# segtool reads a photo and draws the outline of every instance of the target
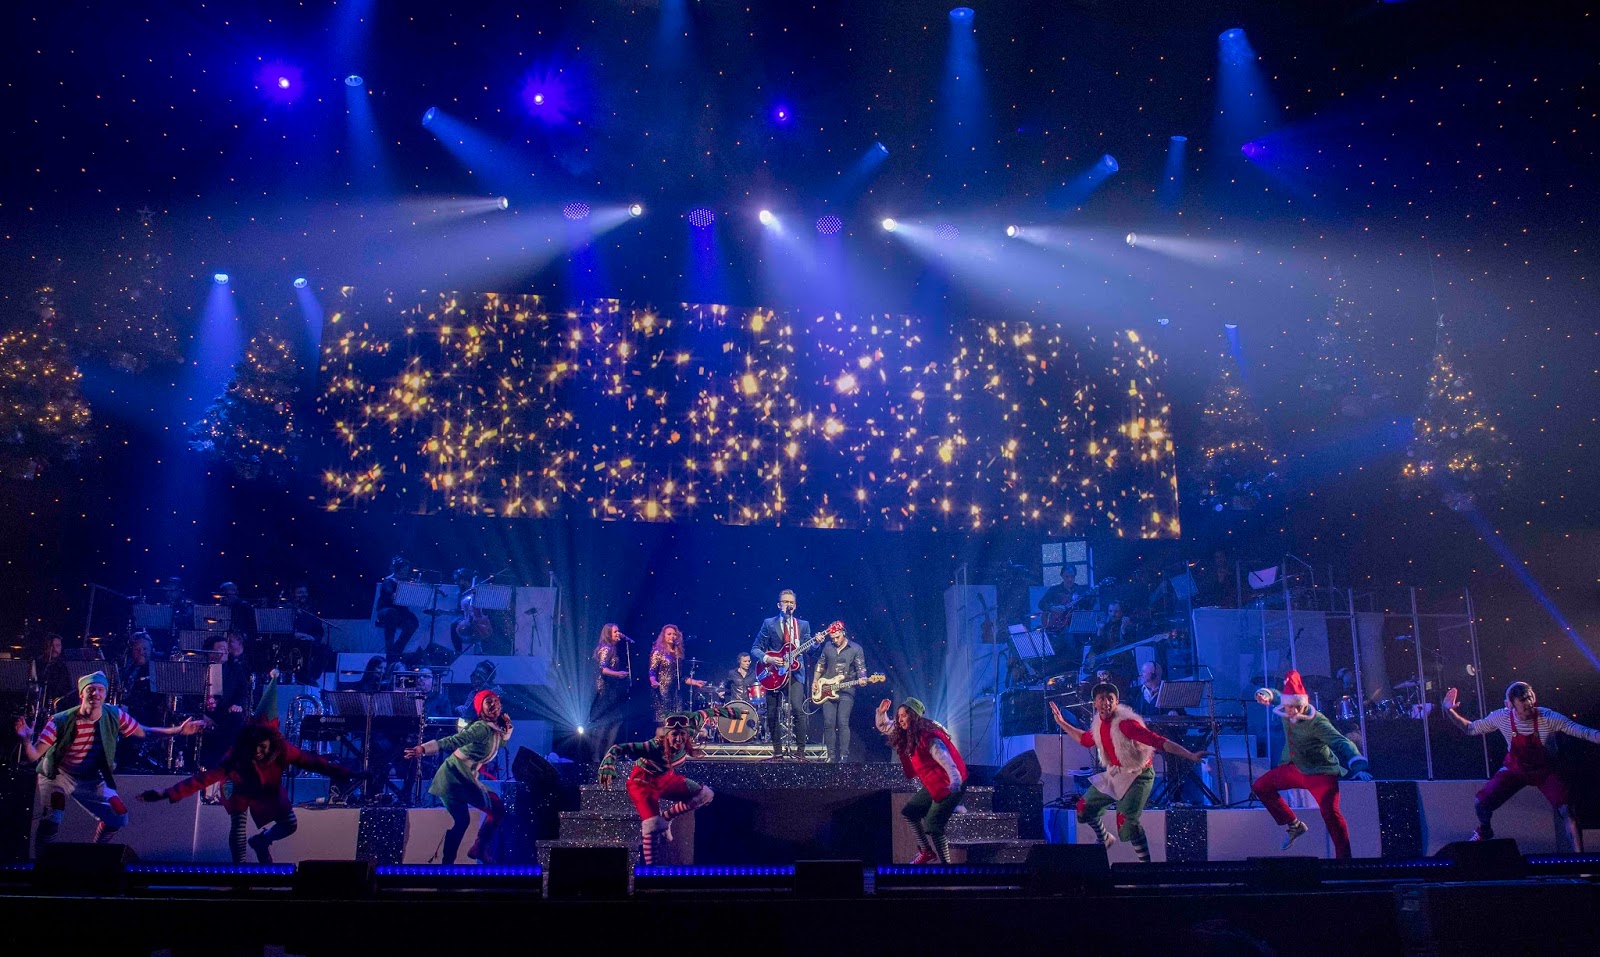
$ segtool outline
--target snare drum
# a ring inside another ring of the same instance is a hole
[[[743,744],[753,740],[759,731],[759,720],[757,710],[747,702],[735,700],[726,705],[734,714],[732,718],[717,716],[715,721],[719,735],[725,741],[732,744]]]

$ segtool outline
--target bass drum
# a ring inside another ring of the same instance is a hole
[[[726,706],[735,713],[733,717],[716,717],[715,721],[719,735],[725,741],[732,744],[744,744],[755,738],[759,731],[759,721],[756,709],[747,702],[736,700]]]

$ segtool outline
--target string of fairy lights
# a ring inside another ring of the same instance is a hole
[[[533,296],[441,295],[433,301],[349,308],[331,315],[322,358],[321,408],[343,453],[322,477],[328,509],[385,504],[420,510],[508,516],[554,514],[651,521],[697,518],[732,524],[795,524],[817,527],[982,528],[1009,523],[1061,528],[1090,523],[1129,538],[1179,534],[1170,406],[1160,386],[1164,363],[1135,332],[1091,332],[1070,343],[1061,327],[998,321],[952,335],[912,316],[811,315],[700,304],[656,312],[605,299],[558,312]]]

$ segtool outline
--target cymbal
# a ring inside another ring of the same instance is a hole
[[[1397,690],[1406,689],[1414,689],[1418,687],[1417,681],[1413,680],[1408,680],[1395,683],[1392,687]]]

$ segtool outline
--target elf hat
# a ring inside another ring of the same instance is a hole
[[[498,697],[495,691],[488,689],[484,689],[477,692],[473,698],[473,711],[480,719],[483,715],[483,710],[485,702],[489,697]]]
[[[1286,717],[1285,708],[1291,705],[1298,705],[1304,708],[1303,714],[1297,716],[1297,720],[1308,720],[1315,716],[1315,712],[1310,702],[1310,698],[1305,688],[1300,673],[1296,670],[1290,670],[1285,678],[1279,704],[1273,711],[1281,716]]]
[[[914,714],[919,717],[925,716],[926,708],[925,703],[914,697],[908,697],[902,702],[902,706],[906,708]]]
[[[278,672],[274,670],[252,714],[252,722],[258,725],[275,729],[279,727],[279,705]]]
[[[77,684],[78,692],[81,697],[85,690],[88,686],[95,684],[101,685],[102,687],[109,688],[109,682],[106,674],[102,671],[95,671],[95,672],[84,675],[78,679]]]

